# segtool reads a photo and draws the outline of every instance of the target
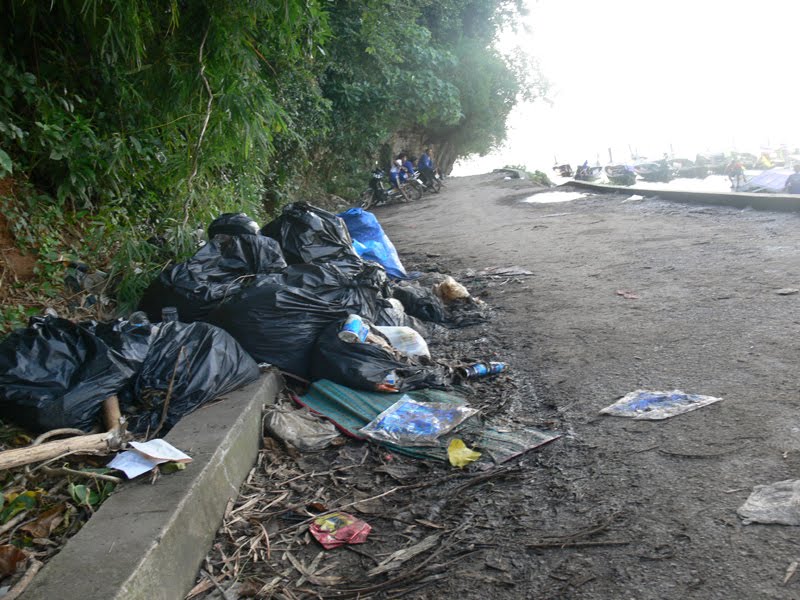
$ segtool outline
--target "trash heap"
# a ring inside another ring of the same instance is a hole
[[[208,226],[208,242],[189,259],[164,270],[145,291],[137,313],[110,323],[74,322],[52,316],[38,317],[0,342],[0,418],[39,432],[64,427],[89,431],[96,425],[105,399],[117,395],[131,431],[142,433],[166,432],[186,413],[259,377],[259,363],[268,363],[302,384],[324,381],[352,390],[388,394],[424,389],[448,389],[455,379],[477,374],[432,359],[424,337],[430,326],[461,326],[465,314],[485,319],[485,307],[449,276],[435,286],[423,286],[409,278],[395,249],[372,214],[355,208],[339,216],[302,202],[287,205],[280,216],[261,228],[243,213],[222,214]]]

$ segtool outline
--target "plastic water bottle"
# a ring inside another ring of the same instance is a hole
[[[505,362],[480,362],[466,367],[460,368],[458,371],[461,376],[466,379],[472,379],[497,374],[505,370],[507,366]]]
[[[176,307],[162,307],[162,323],[173,322],[178,321],[178,312]]]

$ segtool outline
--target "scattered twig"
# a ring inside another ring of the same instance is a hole
[[[4,600],[16,600],[26,589],[43,565],[43,563],[31,557],[30,561],[30,565],[24,576],[1,598]]]
[[[796,573],[798,566],[798,561],[793,561],[788,565],[783,582],[784,587],[788,583]]]
[[[12,529],[22,522],[27,516],[27,511],[22,511],[0,527],[0,535],[1,535]]]
[[[607,540],[603,541],[575,541],[571,542],[565,541],[541,542],[535,543],[531,543],[525,544],[527,548],[543,549],[554,548],[582,547],[603,546],[626,545],[632,542],[629,540]]]
[[[153,439],[160,431],[166,420],[175,380],[182,355],[185,359],[185,346],[181,346],[179,350],[171,377],[168,386],[162,409],[161,417],[157,426],[147,439]]]
[[[54,468],[44,465],[43,466],[42,470],[49,475],[57,475],[61,474],[66,475],[75,475],[90,478],[96,480],[101,480],[111,482],[115,484],[119,484],[123,482],[122,478],[106,474],[79,470],[70,468],[65,466]]]
[[[219,591],[223,598],[223,600],[237,600],[237,598],[235,597],[226,590],[221,585],[210,573],[205,570],[201,570],[201,574],[209,579],[214,586]]]

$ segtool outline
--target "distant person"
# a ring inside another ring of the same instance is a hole
[[[731,190],[738,190],[741,184],[744,180],[744,167],[741,161],[734,158],[728,165],[726,169],[726,173],[728,176],[731,183]]]
[[[405,172],[406,177],[409,178],[413,177],[415,170],[414,163],[404,152],[401,156],[402,166]]]
[[[390,169],[390,181],[393,187],[398,188],[405,182],[405,177],[401,159],[397,158],[393,163]]]
[[[427,147],[417,161],[417,168],[425,185],[430,185],[433,181],[435,177],[435,165],[431,148]]]
[[[787,178],[784,190],[785,191],[790,194],[800,194],[800,163],[794,164],[794,173]]]

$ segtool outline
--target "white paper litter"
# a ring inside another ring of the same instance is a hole
[[[130,480],[150,471],[158,465],[167,462],[177,462],[188,463],[193,459],[162,439],[154,439],[147,442],[131,442],[130,446],[135,448],[118,454],[107,466],[122,471]]]
[[[773,484],[755,486],[753,491],[745,502],[737,511],[744,524],[757,523],[769,523],[800,526],[800,480],[784,480]]]

